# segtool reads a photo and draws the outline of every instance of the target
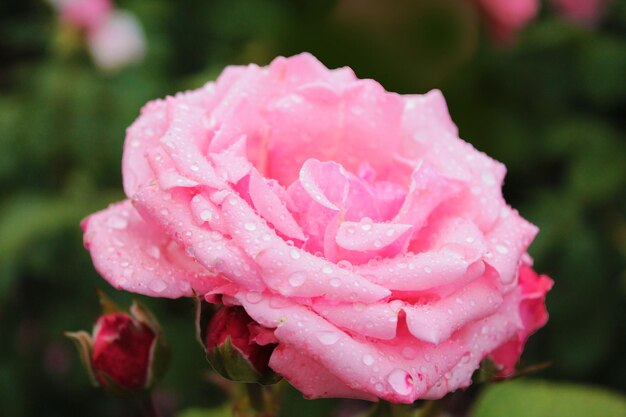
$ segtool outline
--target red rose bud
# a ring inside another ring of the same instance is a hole
[[[200,336],[207,353],[207,358],[215,370],[227,379],[240,382],[271,384],[278,382],[281,378],[269,368],[268,363],[276,344],[272,331],[261,326],[252,319],[243,308],[238,306],[230,307],[222,306],[212,316]]]
[[[123,312],[107,299],[103,299],[104,313],[96,322],[91,336],[85,331],[65,333],[75,341],[79,350],[83,362],[93,384],[97,386],[102,386],[107,392],[120,395],[134,393],[151,387],[157,378],[161,376],[164,372],[168,357],[168,351],[163,339],[160,327],[150,312],[144,307],[137,303],[133,303],[130,314]]]

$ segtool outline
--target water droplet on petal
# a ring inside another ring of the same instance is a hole
[[[302,285],[306,280],[306,273],[302,272],[294,272],[288,277],[288,281],[290,285],[294,287],[298,287]]]
[[[402,349],[401,354],[405,359],[414,359],[416,356],[417,355],[417,351],[413,348],[409,347],[406,347]]]
[[[107,220],[107,225],[112,228],[120,230],[122,230],[126,228],[128,224],[128,221],[124,218],[120,216],[114,215]]]
[[[245,229],[249,231],[253,231],[256,230],[256,225],[253,223],[246,223],[244,226]]]
[[[322,268],[322,272],[325,274],[331,274],[333,272],[332,267],[331,267],[327,265]]]
[[[430,266],[426,266],[423,268],[424,272],[429,273],[431,273],[432,272],[432,268],[428,267]]]
[[[295,249],[291,249],[290,251],[290,255],[292,259],[296,260],[300,258],[301,256],[299,250]]]
[[[324,345],[332,345],[336,343],[339,339],[340,338],[340,334],[336,332],[332,331],[321,331],[316,334],[319,341]]]
[[[403,370],[399,369],[396,369],[390,373],[388,377],[388,381],[390,385],[394,391],[401,395],[407,395],[411,393],[413,389],[413,379],[410,374]]]
[[[336,288],[340,286],[341,286],[341,280],[338,278],[332,278],[329,283],[330,283],[331,286]]]
[[[263,297],[261,293],[256,291],[251,291],[247,293],[246,297],[247,301],[253,304],[255,304],[259,303],[262,299]]]
[[[160,250],[157,246],[152,245],[148,247],[147,247],[146,251],[149,256],[155,259],[159,259],[161,255],[161,251]]]
[[[362,360],[365,365],[370,366],[374,363],[375,360],[373,356],[371,355],[367,354],[363,356]]]
[[[167,288],[167,284],[163,281],[159,279],[154,279],[148,284],[149,289],[157,293],[161,293],[162,292]]]
[[[497,252],[499,252],[501,254],[507,254],[508,252],[508,248],[506,246],[497,244],[495,247]]]

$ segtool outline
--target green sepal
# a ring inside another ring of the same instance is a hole
[[[162,334],[162,328],[155,315],[142,303],[134,299],[130,309],[130,314],[138,321],[147,325],[158,335]]]
[[[65,332],[64,335],[73,341],[78,351],[81,362],[93,386],[99,386],[98,380],[95,376],[91,361],[92,351],[93,349],[91,336],[86,331],[78,331],[76,332]]]
[[[228,336],[224,342],[219,346],[207,351],[207,359],[216,372],[225,378],[232,381],[248,383],[257,383],[263,385],[271,385],[280,381],[283,378],[275,372],[268,372],[265,376],[258,372],[236,346],[232,344],[230,336]]]
[[[151,348],[146,381],[145,389],[150,389],[158,380],[162,378],[170,364],[171,354],[169,347],[165,341],[162,333],[157,333]]]
[[[198,341],[203,348],[206,348],[205,343],[206,338],[206,334],[210,320],[216,309],[210,304],[206,302],[200,297],[194,297],[195,315],[195,329],[196,337]]]
[[[99,289],[96,289],[98,296],[102,309],[102,315],[117,313],[125,313],[125,311],[117,304],[107,296],[105,292]]]
[[[481,361],[479,368],[473,373],[472,379],[473,383],[478,384],[488,383],[493,382],[498,379],[498,373],[500,372],[500,368],[489,358],[486,358]]]

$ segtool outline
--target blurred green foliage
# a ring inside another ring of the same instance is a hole
[[[611,392],[568,384],[558,384],[541,381],[513,381],[493,385],[487,388],[475,405],[473,417],[570,417],[574,416],[597,417],[620,417],[626,415],[626,399]]]
[[[99,73],[85,53],[60,35],[57,21],[47,2],[34,0],[2,0],[0,8],[0,298],[0,416],[129,416],[127,402],[108,399],[88,385],[69,342],[62,338],[61,331],[88,328],[99,313],[94,287],[103,288],[121,303],[129,303],[130,295],[113,292],[94,270],[81,242],[80,219],[122,197],[120,167],[124,131],[147,100],[198,86],[215,77],[225,65],[233,63],[268,63],[273,57],[308,50],[330,67],[350,65],[360,77],[376,78],[388,89],[404,93],[442,88],[462,137],[509,167],[504,193],[508,201],[542,230],[531,248],[538,269],[553,277],[556,284],[548,299],[550,323],[530,340],[524,359],[527,364],[550,361],[555,364],[541,376],[626,390],[626,118],[626,1],[613,1],[605,19],[597,28],[581,28],[561,20],[546,7],[538,20],[527,28],[513,46],[496,46],[486,38],[479,17],[465,0],[374,1],[205,0],[119,0],[119,6],[134,11],[146,28],[149,52],[143,64],[112,74]],[[149,300],[144,300],[160,317],[173,350],[173,366],[155,396],[166,415],[187,407],[215,407],[224,401],[225,394],[207,379],[208,366],[194,337],[191,301]],[[289,390],[284,414],[329,415],[337,401],[303,402],[299,393]],[[504,385],[487,392],[477,416],[492,416],[489,400],[496,394],[516,396]],[[526,395],[541,395],[535,385],[519,385]],[[564,388],[562,395],[571,399],[570,391]],[[205,415],[188,411],[185,416]]]

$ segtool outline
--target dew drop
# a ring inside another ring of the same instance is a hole
[[[497,252],[499,252],[501,254],[507,254],[508,252],[508,248],[506,246],[498,244],[498,245],[495,246]]]
[[[401,354],[405,359],[413,359],[416,357],[417,351],[414,349],[410,347],[406,347],[402,349]]]
[[[163,281],[159,279],[154,279],[148,284],[149,289],[157,293],[161,293],[162,292],[167,288],[167,284]]]
[[[290,255],[292,259],[296,260],[300,258],[301,256],[299,250],[295,249],[291,249],[290,251]]]
[[[259,303],[262,299],[263,297],[261,293],[256,291],[251,291],[247,293],[246,297],[247,301],[253,304],[255,304]]]
[[[151,245],[146,250],[147,254],[151,257],[155,259],[159,259],[161,255],[161,251],[160,250],[157,246]]]
[[[200,214],[200,219],[205,222],[211,220],[212,218],[212,212],[208,210],[202,210]]]
[[[122,230],[126,228],[128,224],[128,222],[125,218],[118,216],[111,216],[107,221],[107,225],[112,228],[115,229]]]
[[[370,366],[374,363],[374,357],[371,355],[367,354],[363,356],[362,360],[365,365]]]
[[[424,272],[429,273],[433,272],[432,271],[432,268],[428,266],[426,266],[423,268]]]
[[[327,265],[322,268],[322,272],[325,274],[331,274],[332,272],[332,267],[331,267]]]
[[[288,277],[288,281],[291,286],[294,287],[298,287],[302,285],[306,280],[306,274],[303,272],[294,272]]]
[[[340,334],[336,332],[332,331],[321,331],[316,334],[319,341],[324,345],[332,345],[336,343],[339,339],[340,338]]]
[[[390,385],[394,391],[401,395],[407,395],[411,393],[413,389],[413,379],[410,374],[403,370],[399,369],[396,369],[390,373],[388,377],[388,381]]]
[[[336,288],[341,286],[341,280],[338,278],[332,278],[329,283],[331,286]]]
[[[245,229],[249,231],[253,231],[256,230],[256,225],[253,223],[245,223],[244,226]]]

